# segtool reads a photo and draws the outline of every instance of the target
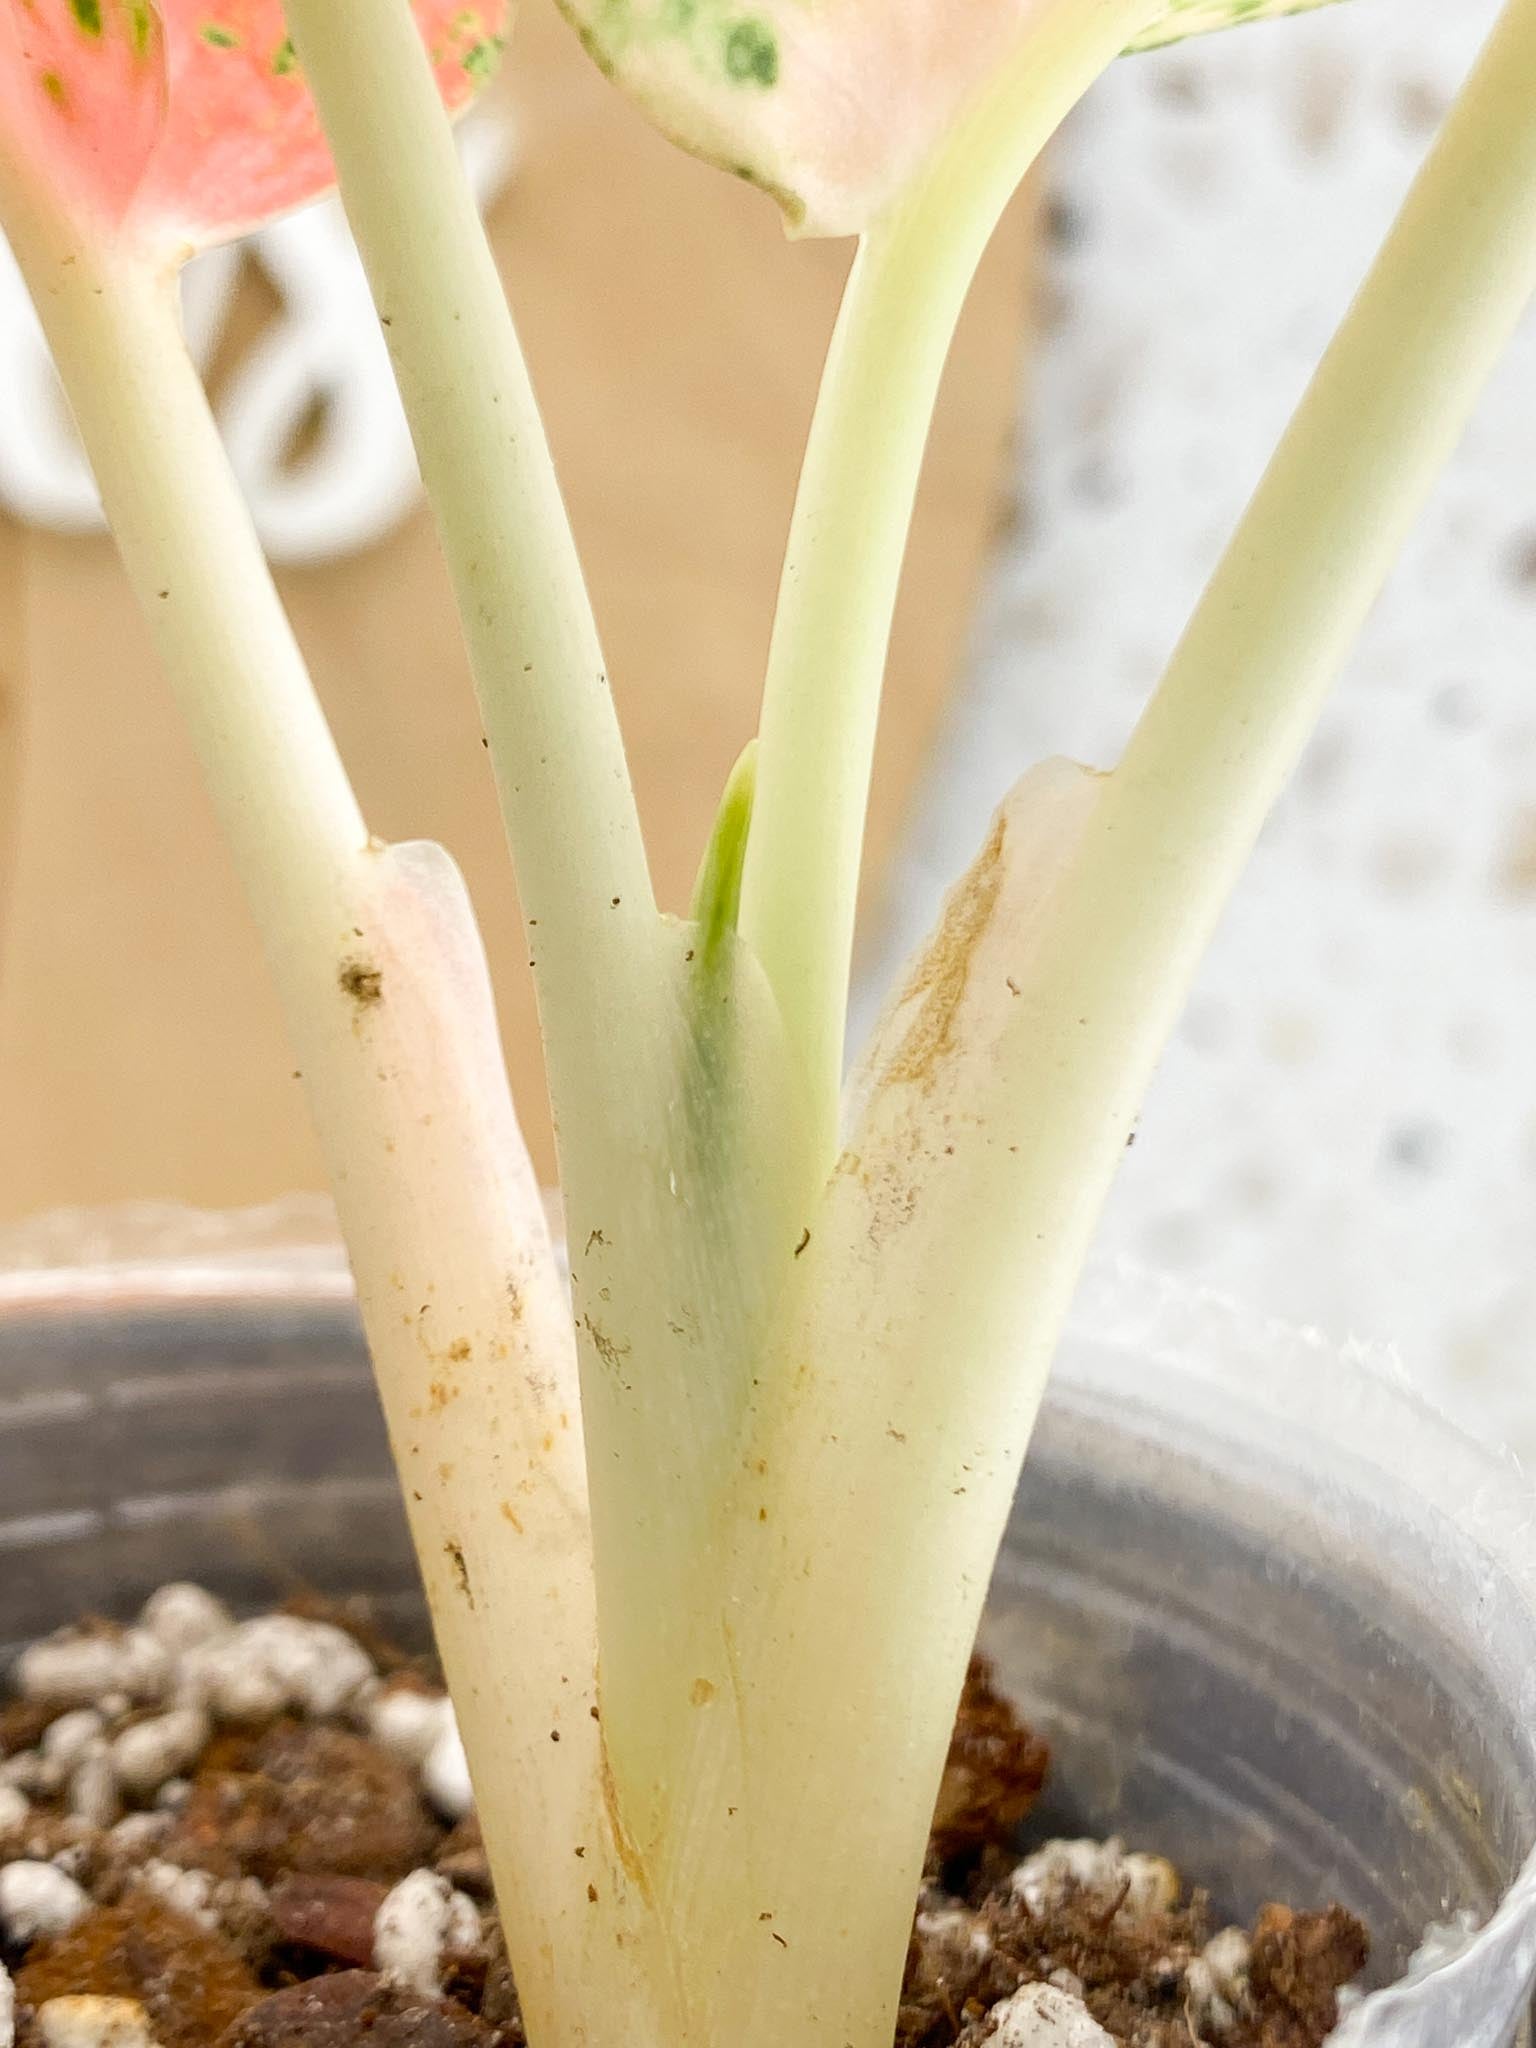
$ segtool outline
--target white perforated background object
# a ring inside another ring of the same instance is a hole
[[[1236,897],[1157,1079],[1102,1232],[1105,1245],[1329,1334],[1389,1339],[1419,1384],[1467,1425],[1536,1459],[1536,320],[1528,320],[1413,542]],[[1018,517],[1000,549],[966,694],[909,839],[872,991],[931,921],[941,889],[975,851],[991,804],[1026,765],[1054,751],[1110,763],[1495,11],[1492,0],[1355,0],[1304,20],[1249,28],[1117,67],[1073,122],[1054,159],[1046,346],[1029,371]]]
[[[396,525],[418,499],[419,481],[411,439],[366,281],[338,198],[330,196],[279,218],[235,244],[197,256],[182,275],[183,326],[189,349],[201,368],[214,358],[231,315],[244,263],[261,271],[279,305],[227,380],[215,410],[229,455],[268,554],[278,563],[320,563],[371,545]],[[105,530],[96,487],[62,398],[40,325],[15,260],[0,238],[0,512],[67,534]],[[479,205],[489,206],[512,173],[516,142],[507,108],[494,100],[478,106],[458,128],[461,155]],[[318,419],[313,445],[295,460],[307,423]]]

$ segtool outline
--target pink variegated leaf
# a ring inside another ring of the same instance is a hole
[[[158,255],[170,257],[226,239],[312,197],[331,184],[333,171],[311,99],[285,29],[281,0],[0,0],[0,152],[20,175],[64,206]],[[510,13],[510,0],[412,0],[448,107],[465,105],[496,68]]]
[[[165,125],[165,57],[161,23],[149,0],[0,0],[0,155],[13,175],[44,188],[72,213],[86,212],[112,223],[120,222],[129,208]]]
[[[167,121],[134,204],[134,219],[147,230],[168,232],[200,246],[226,238],[325,189],[334,179],[329,153],[285,28],[280,0],[158,0],[165,25],[169,82]],[[483,0],[471,7],[458,0],[414,0],[413,11],[433,57],[440,88],[451,110],[465,105],[496,68],[510,12],[509,0]]]

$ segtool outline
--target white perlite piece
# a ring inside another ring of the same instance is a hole
[[[44,2048],[155,2048],[145,2009],[134,2000],[87,1994],[60,1997],[44,2002],[36,2011],[36,2029]]]
[[[204,1704],[219,1718],[237,1721],[261,1721],[293,1709],[319,1719],[339,1714],[375,1675],[372,1663],[355,1639],[330,1624],[275,1613],[242,1623],[209,1641],[190,1647],[179,1660],[178,1678],[183,1705]]]
[[[429,1801],[441,1817],[450,1821],[462,1819],[473,1809],[473,1794],[466,1757],[456,1721],[452,1716],[450,1706],[450,1717],[435,1741],[424,1762],[421,1773],[423,1789]]]
[[[157,1857],[145,1862],[136,1877],[137,1884],[152,1892],[174,1910],[212,1931],[218,1930],[218,1915],[212,1903],[215,1885],[213,1877],[206,1871],[185,1868]]]
[[[68,1782],[65,1803],[67,1812],[97,1828],[108,1828],[121,1816],[122,1804],[117,1779],[105,1746],[100,1745],[83,1757],[75,1767]]]
[[[1215,1935],[1189,1964],[1184,1977],[1187,2013],[1196,2032],[1222,2036],[1234,2025],[1247,1994],[1251,1944],[1244,1930],[1231,1926]]]
[[[1176,1904],[1179,1892],[1178,1873],[1166,1859],[1139,1853],[1127,1853],[1119,1840],[1052,1840],[1021,1862],[1011,1875],[1011,1889],[1035,1913],[1059,1903],[1074,1888],[1109,1903],[1124,1894],[1118,1911],[1129,1916],[1169,1910]]]
[[[15,1998],[14,1985],[4,1964],[0,1960],[0,2048],[14,2048],[15,2034]]]
[[[1052,1985],[1039,1983],[1024,1987],[992,2009],[993,2032],[987,2038],[988,2048],[1116,2048],[1111,2036],[1099,2026],[1082,2002]]]
[[[109,1846],[116,1855],[140,1859],[148,1856],[164,1839],[173,1824],[173,1817],[168,1813],[157,1811],[134,1812],[115,1823],[108,1836]]]
[[[119,1634],[92,1630],[66,1630],[26,1648],[16,1664],[16,1685],[22,1697],[67,1707],[90,1707],[114,1692],[125,1694],[132,1701],[149,1701],[163,1698],[170,1680],[172,1665],[166,1646],[145,1629],[133,1628]]]
[[[263,1912],[267,1897],[264,1886],[251,1876],[218,1879],[203,1870],[190,1869],[151,1855],[135,1874],[133,1882],[156,1896],[178,1913],[214,1933],[234,1922],[247,1921]]]
[[[424,1868],[412,1871],[391,1890],[379,1907],[374,1922],[374,1967],[409,1989],[434,1998],[441,1994],[446,1956],[473,1953],[480,1946],[480,1917],[472,1901],[435,1872]]]
[[[1220,1931],[1207,1942],[1203,1951],[1203,1957],[1212,1972],[1217,1989],[1223,1997],[1236,2001],[1246,1988],[1252,1950],[1248,1934],[1240,1927],[1232,1926]]]
[[[368,1703],[363,1721],[370,1737],[397,1760],[414,1770],[421,1770],[440,1738],[448,1731],[456,1729],[453,1707],[445,1693],[428,1694],[409,1686],[386,1684]]]
[[[43,1733],[40,1745],[43,1758],[67,1772],[102,1740],[106,1725],[102,1714],[93,1708],[81,1708],[66,1712],[53,1721]]]
[[[0,1867],[0,1931],[11,1941],[23,1945],[40,1937],[65,1933],[79,1922],[90,1909],[89,1897],[70,1875],[50,1863],[21,1859]]]
[[[993,1944],[992,1937],[977,1915],[961,1907],[920,1912],[916,1919],[916,1932],[924,1939],[943,1943],[954,1949],[968,1949],[973,1955],[984,1958],[992,1952]]]
[[[10,1784],[0,1782],[0,1832],[24,1823],[31,1811],[30,1802],[20,1789]]]
[[[111,1745],[111,1762],[121,1784],[137,1798],[148,1798],[195,1762],[213,1734],[210,1718],[200,1706],[184,1706],[134,1724],[117,1735]]]
[[[159,1588],[144,1604],[139,1623],[171,1652],[180,1653],[226,1634],[236,1625],[228,1609],[211,1593],[191,1582],[173,1582]]]

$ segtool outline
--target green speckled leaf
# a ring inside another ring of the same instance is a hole
[[[559,0],[593,58],[675,143],[775,194],[792,226],[805,233],[835,235],[861,231],[902,186],[978,89],[1058,9],[1053,0]],[[1164,16],[1135,39],[1143,49],[1242,21],[1304,10],[1324,0],[1166,0]]]
[[[793,226],[815,235],[858,231],[936,139],[956,109],[1012,47],[1045,0],[759,0],[559,0],[592,57],[675,143],[773,193]]]

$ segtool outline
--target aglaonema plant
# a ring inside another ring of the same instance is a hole
[[[1046,763],[1012,792],[843,1090],[843,1031],[860,843],[886,641],[929,415],[955,317],[998,212],[1062,117],[1118,52],[1283,7],[1252,0],[1002,0],[972,9],[845,0],[572,2],[595,57],[682,144],[771,190],[795,228],[861,237],[809,438],[755,741],[732,774],[686,915],[656,905],[596,631],[508,306],[460,176],[445,113],[491,69],[506,28],[500,8],[383,0],[133,0],[0,0],[0,209],[43,319],[127,567],[189,722],[262,931],[327,1157],[534,2048],[888,2048],[918,1873],[959,1684],[1061,1316],[1147,1078],[1223,901],[1429,485],[1536,280],[1536,0],[1511,0],[1116,767]],[[177,336],[173,273],[189,251],[317,188],[332,158],[385,328],[460,608],[525,911],[558,1137],[571,1280],[561,1278],[507,1090],[479,935],[448,855],[368,834]]]

